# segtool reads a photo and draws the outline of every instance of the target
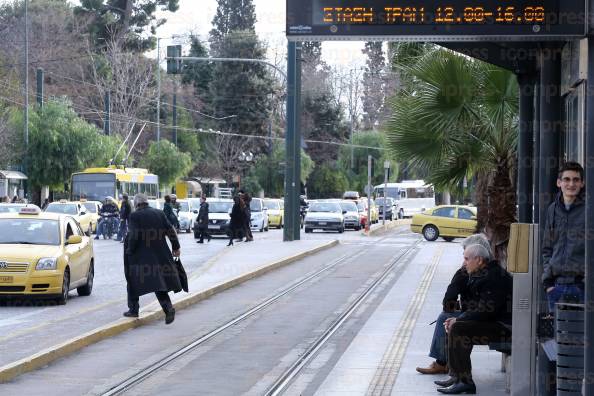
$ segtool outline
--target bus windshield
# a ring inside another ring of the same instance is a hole
[[[399,188],[397,187],[387,187],[386,192],[387,192],[386,196],[390,198],[396,199],[400,199]],[[379,186],[375,188],[375,192],[376,196],[381,197],[385,196],[384,195],[384,186]]]
[[[72,200],[77,201],[82,198],[91,201],[104,201],[107,196],[116,197],[116,178],[114,174],[100,174],[84,173],[82,174],[76,174],[72,176]]]

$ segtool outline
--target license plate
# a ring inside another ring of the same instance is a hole
[[[216,230],[220,229],[220,226],[218,225],[209,225],[208,228],[211,229],[216,229]]]
[[[327,225],[327,223],[325,222],[319,222],[319,225]]]
[[[0,283],[13,283],[13,277],[11,276],[0,276]]]

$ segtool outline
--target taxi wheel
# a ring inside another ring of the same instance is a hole
[[[427,241],[435,241],[439,236],[439,232],[437,228],[433,225],[428,225],[423,228],[423,235]]]
[[[57,300],[58,305],[64,305],[67,303],[69,290],[70,280],[70,276],[69,271],[70,270],[66,269],[63,276],[62,292],[60,296]]]
[[[91,295],[94,281],[94,265],[92,261],[91,262],[89,268],[89,272],[87,276],[87,283],[83,286],[77,288],[77,292],[79,296],[87,296]]]

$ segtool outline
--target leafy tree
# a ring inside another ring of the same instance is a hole
[[[273,152],[269,155],[263,155],[259,157],[254,165],[250,170],[249,175],[256,178],[261,189],[265,191],[265,195],[271,197],[282,197],[284,194],[284,182],[286,158],[286,149],[284,143],[280,142],[275,142],[273,146]],[[300,177],[301,183],[305,185],[308,178],[314,168],[314,164],[310,157],[306,154],[304,150],[301,150],[301,173]]]
[[[370,131],[368,132],[359,132],[353,135],[353,144],[360,146],[375,147],[379,149],[366,148],[358,147],[353,149],[354,166],[351,170],[351,148],[347,146],[342,146],[339,151],[338,162],[339,168],[348,175],[349,189],[361,192],[365,191],[368,179],[368,155],[372,155],[375,160],[374,175],[372,178],[372,186],[380,184],[384,182],[384,161],[391,160],[390,182],[398,180],[399,173],[399,169],[395,161],[391,159],[387,146],[385,133],[377,131]]]
[[[142,167],[146,168],[158,175],[161,186],[172,186],[178,178],[186,176],[192,167],[191,157],[188,153],[180,152],[173,143],[165,139],[163,139],[158,142],[155,141],[151,142],[149,147],[142,158],[140,163]]]
[[[211,98],[209,94],[209,87],[212,80],[214,66],[211,62],[195,61],[186,61],[184,64],[184,71],[182,77],[182,83],[194,86],[196,96],[206,105],[209,104]],[[195,57],[208,57],[209,53],[207,48],[200,40],[197,36],[191,36],[191,47],[188,56]]]
[[[368,130],[375,129],[380,122],[380,117],[383,111],[385,96],[384,82],[385,78],[384,74],[386,63],[382,42],[365,42],[365,48],[361,51],[367,56],[366,67],[363,76],[363,122],[364,128]]]
[[[40,109],[29,112],[29,144],[25,154],[28,181],[33,189],[38,189],[42,186],[46,185],[61,191],[64,185],[70,178],[71,174],[91,166],[106,166],[114,155],[120,143],[119,139],[106,136],[100,133],[98,129],[76,115],[67,102],[63,101],[49,101]],[[23,113],[19,110],[14,110],[12,115],[11,124],[16,130],[23,130]]]
[[[349,184],[346,175],[341,170],[326,164],[316,167],[309,178],[307,183],[308,189],[308,197],[314,199],[332,198],[341,197],[348,188]]]
[[[157,19],[155,14],[157,10],[175,12],[179,7],[179,0],[81,0],[79,5],[75,10],[78,15],[92,18],[92,22],[89,26],[90,33],[97,47],[101,47],[105,41],[125,39],[129,48],[142,52],[154,48],[156,41],[155,35],[157,28],[165,23],[166,19]],[[151,34],[146,36],[147,30]]]
[[[392,105],[393,114],[388,131],[388,145],[393,155],[427,171],[427,180],[440,189],[453,189],[462,184],[463,180],[477,178],[477,199],[479,227],[483,228],[489,237],[499,258],[504,259],[510,224],[515,221],[516,199],[514,181],[518,118],[518,88],[516,78],[511,72],[443,50],[434,49],[419,58],[411,66],[402,66],[402,71],[415,81],[414,93],[404,93],[395,99]]]
[[[253,196],[258,196],[263,189],[258,178],[254,175],[248,174],[247,176],[241,179],[241,189],[246,192]]]
[[[211,38],[216,41],[222,38],[227,34],[238,31],[247,31],[254,32],[255,28],[256,18],[255,7],[252,0],[217,0],[218,4],[216,13],[213,22],[214,29],[210,31]]]
[[[267,135],[272,107],[272,101],[271,94],[275,92],[275,85],[272,77],[266,66],[258,63],[222,62],[214,65],[213,76],[210,86],[211,104],[214,114],[221,116],[236,116],[230,119],[216,122],[216,129],[227,132],[234,132],[252,135]],[[265,59],[266,49],[255,34],[251,32],[238,31],[229,33],[222,37],[216,56],[227,58],[242,58]],[[246,148],[255,153],[261,152],[263,146],[252,140]]]

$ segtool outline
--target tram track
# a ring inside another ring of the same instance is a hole
[[[155,373],[164,367],[196,349],[223,332],[255,315],[284,297],[296,291],[302,286],[315,281],[319,279],[341,264],[357,260],[371,249],[370,245],[353,255],[343,255],[322,268],[306,275],[301,279],[295,282],[253,307],[247,310],[213,330],[197,338],[185,346],[180,348],[112,386],[101,395],[105,396],[120,395],[134,388],[145,381]],[[314,355],[343,324],[390,273],[418,244],[420,240],[392,258],[379,276],[374,275],[372,284],[365,289],[331,325],[307,350],[283,375],[276,380],[267,394],[280,394],[305,365],[309,362]],[[375,242],[379,242],[389,238],[387,235]]]

